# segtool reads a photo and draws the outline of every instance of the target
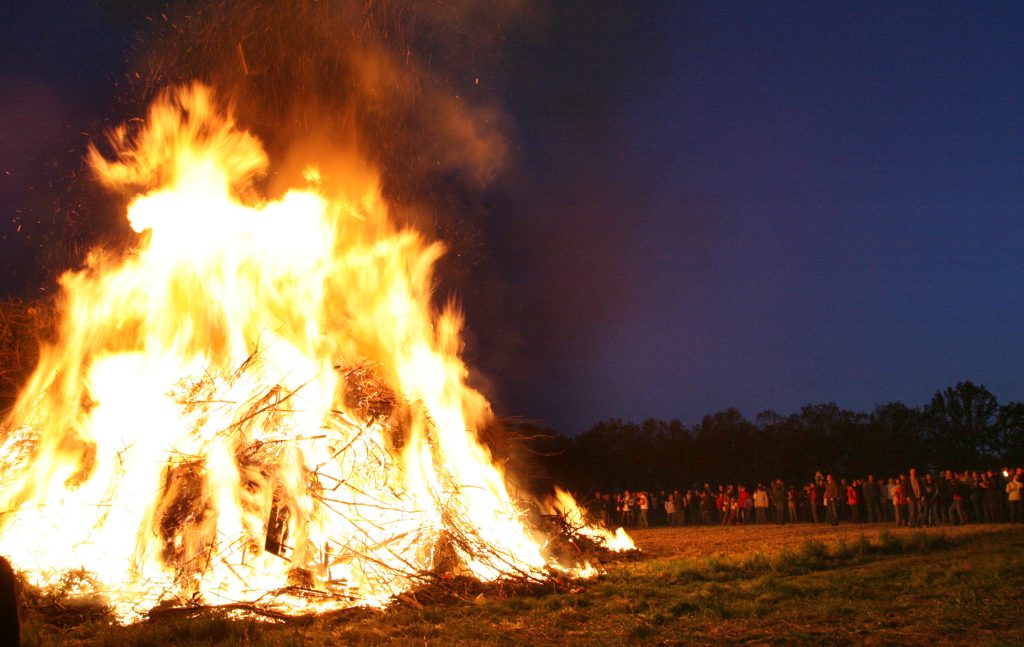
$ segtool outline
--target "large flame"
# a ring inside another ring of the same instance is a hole
[[[258,602],[288,612],[308,612],[352,604],[382,604],[438,568],[489,580],[510,575],[541,577],[552,567],[476,432],[492,416],[486,399],[466,385],[467,369],[459,357],[461,317],[451,306],[438,313],[431,305],[432,269],[443,248],[391,223],[375,173],[359,161],[347,163],[343,177],[323,177],[310,167],[303,186],[269,200],[257,189],[269,163],[260,141],[238,127],[206,88],[198,85],[168,94],[154,104],[142,129],[115,133],[113,161],[92,150],[89,161],[104,184],[133,195],[126,215],[141,241],[129,255],[91,252],[84,269],[62,276],[62,322],[58,343],[43,350],[37,369],[13,410],[0,454],[0,549],[37,585],[49,585],[72,572],[85,573],[83,588],[102,594],[124,620],[160,604]]]

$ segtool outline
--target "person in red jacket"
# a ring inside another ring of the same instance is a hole
[[[858,490],[860,483],[856,480],[847,486],[846,494],[847,504],[850,510],[850,519],[851,523],[859,523],[859,505]]]
[[[751,497],[745,486],[741,485],[739,489],[737,504],[738,512],[738,522],[747,523],[751,520],[748,517],[747,504]]]

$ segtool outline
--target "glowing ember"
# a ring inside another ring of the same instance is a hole
[[[0,550],[38,586],[48,585],[79,572],[81,592],[103,595],[122,619],[131,619],[158,604],[258,603],[290,614],[360,604],[379,605],[419,582],[426,573],[448,572],[490,580],[506,576],[545,577],[553,565],[506,488],[505,480],[474,432],[492,416],[486,399],[465,384],[467,370],[459,357],[461,320],[452,307],[436,313],[431,306],[432,267],[443,249],[391,224],[377,178],[365,164],[350,160],[338,178],[307,169],[306,185],[269,200],[256,189],[269,164],[259,141],[239,128],[203,86],[193,86],[158,100],[138,134],[115,133],[115,161],[91,151],[90,164],[104,183],[131,196],[127,216],[141,241],[127,256],[94,251],[81,271],[64,274],[60,343],[42,350],[39,366],[14,407],[0,454]],[[579,512],[570,496],[561,493],[560,510]]]

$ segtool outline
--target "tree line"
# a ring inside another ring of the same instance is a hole
[[[983,386],[967,381],[936,392],[928,404],[915,408],[896,401],[879,406],[869,413],[843,409],[833,403],[807,405],[789,416],[766,410],[751,420],[734,408],[708,415],[691,427],[677,420],[649,419],[639,423],[613,419],[600,422],[573,439],[555,433],[530,435],[527,443],[542,467],[541,472],[577,491],[635,488],[671,488],[700,483],[766,483],[779,477],[789,483],[808,481],[818,470],[839,476],[896,475],[914,466],[919,470],[951,469],[960,470],[1024,464],[1024,402],[1001,403]]]

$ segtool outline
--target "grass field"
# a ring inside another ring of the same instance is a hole
[[[60,627],[44,622],[38,612],[29,611],[23,635],[25,645],[225,645],[458,644],[754,644],[1003,645],[1024,644],[1024,527],[982,526],[915,530],[876,525],[827,527],[803,525],[765,527],[654,529],[633,532],[643,558],[608,564],[605,576],[578,583],[562,583],[529,592],[505,593],[496,588],[470,600],[421,605],[397,604],[388,610],[347,612],[308,620],[271,623],[208,612],[194,617],[163,618],[121,628],[96,618]]]

